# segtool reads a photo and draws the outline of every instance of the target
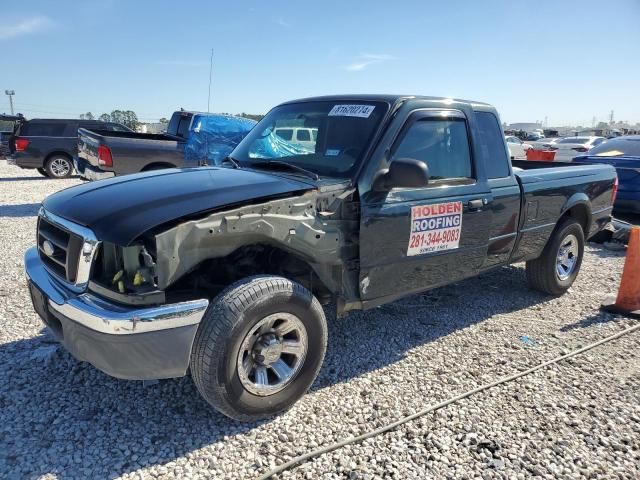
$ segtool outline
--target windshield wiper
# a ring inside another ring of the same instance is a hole
[[[299,166],[295,164],[277,160],[272,160],[265,162],[258,162],[252,163],[252,167],[260,168],[262,166],[283,166],[300,172],[306,175],[315,180],[319,180],[319,175],[311,171]]]
[[[227,162],[231,163],[234,169],[238,169],[242,167],[241,166],[239,162],[235,159],[232,157],[228,155],[221,161],[221,164]]]

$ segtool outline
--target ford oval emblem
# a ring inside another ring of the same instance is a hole
[[[45,254],[50,257],[52,257],[55,251],[54,245],[49,240],[45,240],[42,244],[42,249]]]

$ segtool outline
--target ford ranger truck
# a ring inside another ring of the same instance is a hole
[[[377,95],[313,97],[284,103],[272,109],[219,166],[153,171],[69,188],[45,198],[39,213],[35,246],[25,254],[26,277],[35,309],[70,354],[117,378],[141,380],[180,377],[190,372],[200,394],[214,407],[229,417],[246,421],[272,416],[290,407],[312,384],[323,362],[327,341],[327,324],[323,305],[341,315],[352,310],[365,310],[517,262],[525,262],[528,285],[550,295],[561,295],[573,284],[582,264],[585,240],[610,221],[616,182],[615,170],[609,165],[553,165],[543,162],[511,162],[496,109],[484,103],[433,97]],[[313,145],[295,145],[274,133],[289,126],[318,130]]]

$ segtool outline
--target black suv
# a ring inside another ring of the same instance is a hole
[[[10,141],[10,149],[13,157],[10,162],[22,168],[28,168],[37,169],[42,175],[54,178],[66,178],[73,172],[73,158],[77,150],[77,134],[78,128],[96,129],[121,132],[130,132],[131,130],[122,124],[92,120],[66,119],[33,119],[18,122],[15,134]]]

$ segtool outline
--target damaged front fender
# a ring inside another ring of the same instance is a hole
[[[260,244],[274,246],[296,255],[309,265],[328,289],[334,293],[343,293],[354,290],[344,280],[346,267],[357,258],[357,218],[353,218],[353,209],[344,209],[345,201],[352,202],[352,191],[327,192],[313,191],[296,197],[268,201],[261,204],[246,206],[212,214],[202,219],[188,221],[156,235],[158,288],[164,290],[206,260],[225,257],[242,247]]]

